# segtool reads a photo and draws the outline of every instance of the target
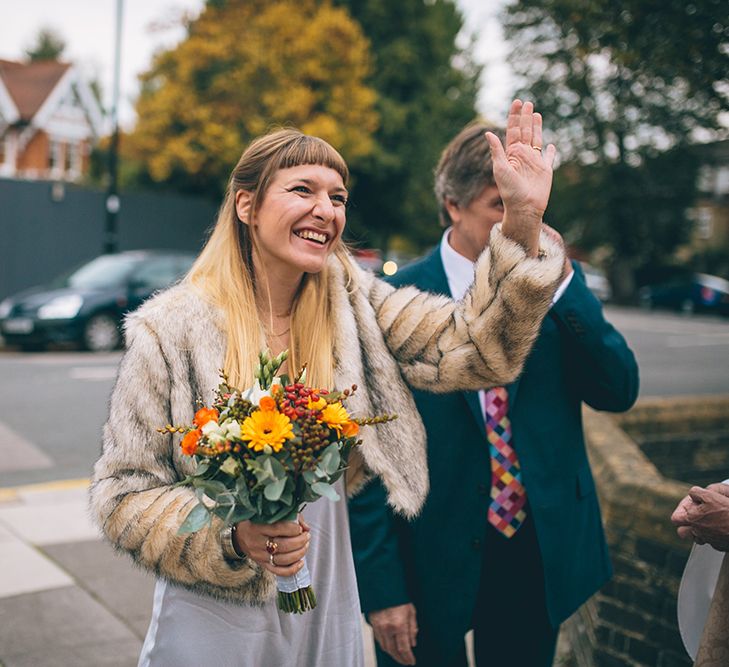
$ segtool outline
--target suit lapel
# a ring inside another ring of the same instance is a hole
[[[516,403],[516,399],[518,392],[520,381],[521,376],[506,387],[507,389],[509,400],[509,409],[511,410]]]
[[[452,299],[452,295],[448,283],[440,252],[439,244],[424,261],[422,278],[418,286],[422,289],[450,296]],[[474,417],[482,432],[485,432],[485,425],[482,407],[480,403],[478,392],[474,391],[464,391],[463,395]]]

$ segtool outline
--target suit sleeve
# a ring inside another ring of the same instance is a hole
[[[368,298],[375,309],[378,324],[390,351],[397,361],[406,380],[413,387],[434,392],[450,392],[460,390],[475,390],[509,383],[517,377],[539,331],[542,320],[548,310],[563,268],[563,250],[542,233],[543,258],[528,258],[520,245],[503,236],[497,225],[492,232],[490,244],[476,263],[474,283],[460,303],[447,297],[423,292],[412,286],[398,289],[381,281],[374,281]]]
[[[408,594],[400,541],[397,532],[397,520],[387,506],[387,492],[378,478],[374,478],[355,496],[349,500],[350,533],[357,579],[361,609],[366,614],[378,610],[403,604],[410,601]]]
[[[569,381],[580,399],[595,409],[617,412],[628,410],[638,397],[639,381],[638,367],[633,353],[622,335],[605,319],[600,302],[588,289],[579,266],[575,265],[575,275],[564,293],[551,309],[550,315],[556,322],[564,338],[568,357]]]

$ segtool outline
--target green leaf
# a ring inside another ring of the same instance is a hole
[[[306,470],[302,473],[302,477],[305,482],[310,485],[316,483],[318,477],[314,471],[310,470]]]
[[[229,491],[228,487],[222,482],[215,480],[200,480],[195,486],[202,489],[207,496],[215,500],[219,495],[223,495],[230,492]]]
[[[240,466],[237,460],[233,456],[228,456],[221,466],[220,465],[220,470],[224,473],[229,475],[233,477],[237,476],[240,470]]]
[[[274,457],[270,457],[269,459],[273,475],[277,479],[286,478],[286,472],[283,466],[279,460]]]
[[[198,464],[193,475],[198,476],[205,474],[210,468],[210,464],[209,460],[205,459]]]
[[[331,485],[324,482],[318,482],[312,485],[312,490],[320,496],[325,497],[333,501],[337,501],[341,498],[339,496]]]
[[[268,520],[269,523],[274,523],[278,521],[287,520],[295,520],[298,508],[294,507],[289,504],[285,504],[280,507]]]
[[[190,511],[178,530],[178,534],[192,533],[199,530],[211,522],[212,516],[208,509],[203,504],[199,503]]]
[[[318,465],[329,475],[333,474],[340,468],[341,457],[339,453],[339,447],[337,443],[333,443],[324,450]]]
[[[235,523],[251,519],[256,513],[254,508],[249,506],[245,506],[237,505],[231,517],[231,523]]]
[[[264,491],[264,495],[268,500],[275,501],[279,500],[286,484],[286,478],[282,478],[266,485]]]

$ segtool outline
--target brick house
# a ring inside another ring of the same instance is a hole
[[[22,63],[0,59],[0,178],[78,180],[87,172],[90,150],[102,131],[103,112],[88,83],[84,80],[78,67],[72,64],[53,61]]]
[[[691,213],[695,223],[693,243],[695,247],[714,247],[729,248],[729,139],[700,146],[703,165],[699,174],[699,197]]]

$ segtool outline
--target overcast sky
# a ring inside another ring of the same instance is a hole
[[[42,27],[51,27],[60,33],[67,43],[65,58],[81,64],[102,83],[106,105],[110,107],[113,75],[114,29],[117,0],[0,0],[0,58],[15,60],[22,58],[25,50]],[[133,102],[138,90],[136,76],[148,68],[155,50],[171,46],[185,35],[177,19],[186,12],[198,13],[204,0],[123,0],[121,91],[120,120],[128,128],[134,121]],[[485,65],[478,111],[495,120],[503,119],[508,108],[510,91],[510,77],[505,55],[505,48],[496,14],[504,0],[457,0],[466,20],[465,30],[479,38],[474,56]]]

